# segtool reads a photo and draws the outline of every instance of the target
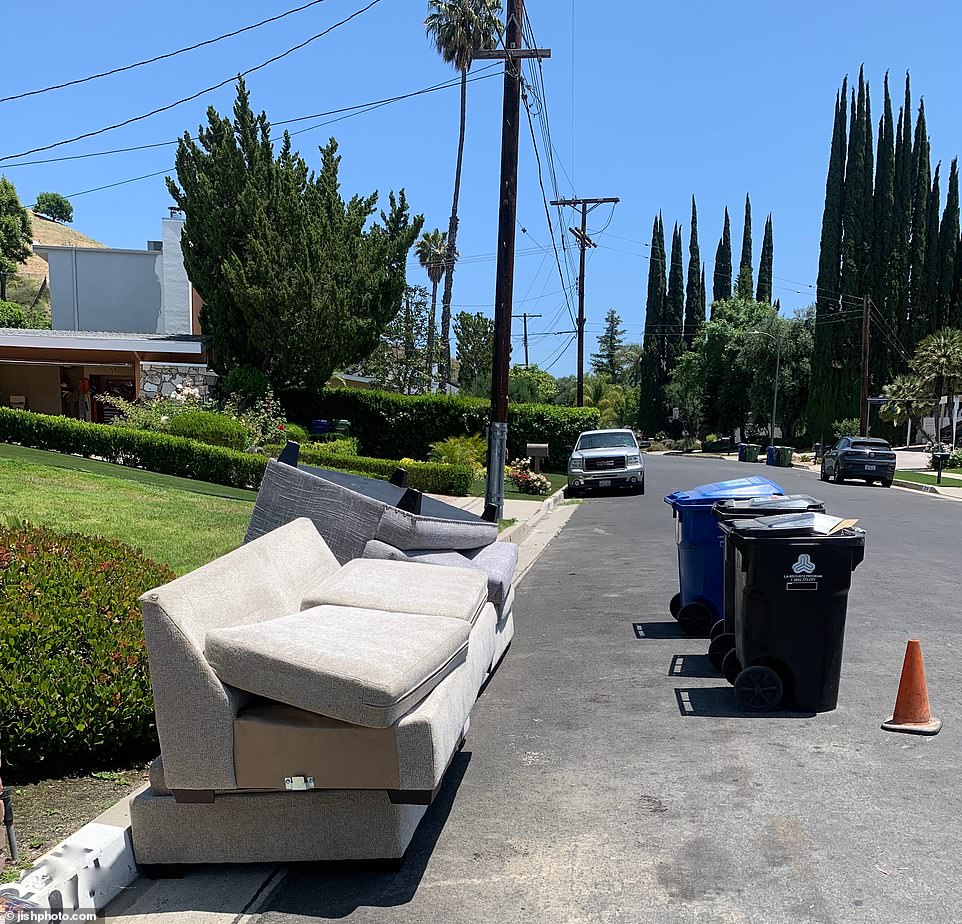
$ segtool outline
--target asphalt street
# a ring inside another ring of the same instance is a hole
[[[962,921],[962,665],[959,582],[962,505],[898,489],[819,483],[815,474],[716,461],[649,457],[647,496],[594,498],[585,502],[523,580],[516,600],[517,636],[505,662],[476,706],[467,745],[420,829],[400,874],[361,873],[307,865],[290,867],[253,920],[260,924],[285,924],[313,919],[434,924],[457,922],[678,922],[943,924]],[[823,497],[830,513],[857,517],[868,535],[865,560],[853,577],[839,709],[819,715],[748,715],[738,709],[731,688],[704,656],[708,642],[683,638],[667,613],[668,600],[678,587],[673,521],[662,495],[677,489],[756,472],[774,477],[787,490]],[[885,733],[878,727],[892,710],[906,639],[921,638],[933,706],[946,725],[934,739]]]

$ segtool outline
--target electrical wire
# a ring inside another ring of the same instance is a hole
[[[359,9],[320,32],[257,65],[185,97],[137,116],[91,131],[66,139],[26,150],[21,152],[0,157],[0,161],[6,161],[49,150],[102,134],[141,121],[172,109],[222,87],[240,78],[260,70],[302,49],[313,42],[329,34],[377,5],[382,0],[369,0],[366,6]]]
[[[38,95],[86,83],[172,58],[187,52],[199,49],[256,29],[283,19],[289,16],[325,2],[325,0],[311,0],[309,2],[261,21],[179,49],[126,65],[64,82],[0,98],[0,103],[8,102]]]

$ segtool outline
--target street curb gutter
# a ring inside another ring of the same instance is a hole
[[[944,496],[938,491],[937,486],[898,479],[895,479],[892,483],[896,486],[935,495]]]
[[[520,545],[529,537],[534,527],[564,499],[565,488],[561,488],[543,501],[539,509],[532,517],[505,530],[499,536],[499,541],[505,541]]]
[[[124,798],[40,858],[14,882],[0,887],[0,896],[16,897],[44,911],[96,911],[99,915],[108,904],[130,885],[140,875],[134,859],[129,818],[129,801],[150,784]],[[499,539],[521,545],[529,538],[535,527],[565,499],[563,488],[545,499],[532,517],[503,531]]]
[[[133,854],[129,818],[129,800],[147,787],[145,786],[120,801],[41,857],[15,882],[0,887],[0,896],[16,897],[43,911],[63,912],[92,911],[99,913],[137,877],[138,873]]]

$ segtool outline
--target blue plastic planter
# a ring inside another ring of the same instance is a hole
[[[676,524],[676,539],[678,551],[680,594],[678,602],[681,608],[688,607],[691,618],[686,621],[678,606],[671,609],[687,632],[694,627],[694,615],[699,616],[697,629],[693,629],[692,634],[700,634],[714,622],[724,617],[724,539],[712,511],[716,501],[768,496],[784,494],[782,486],[759,475],[739,479],[702,485],[687,491],[677,491],[663,498],[672,508]],[[706,606],[709,614],[703,613]]]

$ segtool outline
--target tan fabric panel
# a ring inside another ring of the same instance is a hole
[[[316,789],[399,789],[400,783],[395,727],[373,728],[351,724],[281,704],[251,706],[241,712],[234,721],[234,766],[238,789],[285,790],[285,778],[293,776],[314,776]]]

